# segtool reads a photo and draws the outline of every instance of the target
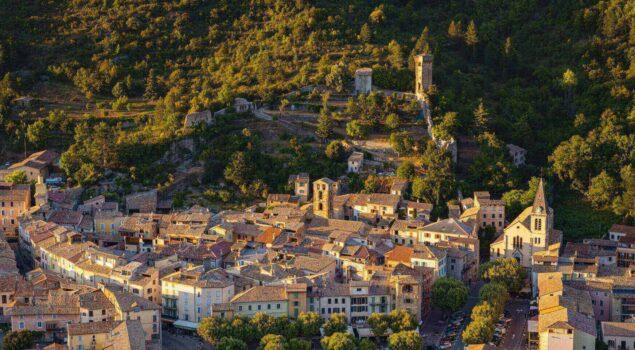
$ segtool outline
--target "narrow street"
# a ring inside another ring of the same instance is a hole
[[[526,333],[527,317],[529,309],[529,301],[525,299],[512,299],[507,305],[506,309],[510,311],[512,320],[511,324],[507,329],[506,334],[499,346],[503,349],[519,350],[527,348],[527,335]]]
[[[162,333],[162,348],[165,350],[183,350],[187,349],[198,350],[211,350],[212,346],[208,344],[201,339],[197,337],[185,335],[177,334],[173,332],[168,331],[164,330]]]

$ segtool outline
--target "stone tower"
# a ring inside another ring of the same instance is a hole
[[[373,72],[371,68],[358,68],[355,73],[355,94],[367,94],[371,92],[372,88],[372,74]]]
[[[36,185],[35,186],[35,196],[34,194],[35,201],[35,205],[40,206],[46,205],[48,202],[48,192],[47,187],[43,180],[42,176],[38,176],[38,180]]]
[[[419,100],[423,100],[427,91],[428,91],[432,84],[433,60],[433,55],[429,54],[422,54],[415,56],[415,72],[416,88],[415,90],[416,96]]]
[[[337,193],[338,184],[330,179],[326,178],[322,178],[313,182],[313,211],[314,215],[326,218],[330,217],[332,210],[332,204],[333,198]]]

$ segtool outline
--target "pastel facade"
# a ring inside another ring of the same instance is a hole
[[[506,227],[503,234],[495,241],[491,244],[490,255],[491,259],[508,258],[516,258],[522,266],[529,268],[532,264],[532,255],[545,250],[552,244],[562,241],[562,233],[553,228],[553,220],[554,212],[552,208],[548,207],[543,182],[541,180],[532,206],[527,208],[513,221]]]

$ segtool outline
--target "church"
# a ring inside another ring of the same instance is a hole
[[[497,238],[490,246],[490,259],[493,260],[504,258],[515,258],[523,267],[530,268],[532,264],[532,254],[545,250],[552,244],[562,242],[562,232],[553,228],[554,212],[547,204],[545,193],[543,180],[541,179],[538,186],[532,206],[528,207],[504,229],[504,233]]]

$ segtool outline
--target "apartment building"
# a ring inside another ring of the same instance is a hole
[[[0,182],[0,234],[3,234],[5,238],[8,242],[16,244],[18,243],[19,227],[18,217],[27,212],[32,205],[31,198],[31,192],[29,184],[21,185],[15,185],[5,182]]]
[[[306,300],[307,292],[307,284],[287,284],[285,285],[270,285],[256,286],[235,296],[231,301],[235,314],[238,314],[250,317],[254,316],[256,313],[261,312],[277,317],[284,316],[295,318],[302,312],[306,312],[308,308]]]
[[[229,302],[235,293],[235,287],[232,276],[228,274],[225,270],[217,268],[206,272],[203,266],[198,266],[193,268],[176,272],[166,276],[161,279],[162,305],[163,309],[162,313],[165,318],[190,322],[197,323],[201,322],[205,318],[211,316],[215,305]]]

